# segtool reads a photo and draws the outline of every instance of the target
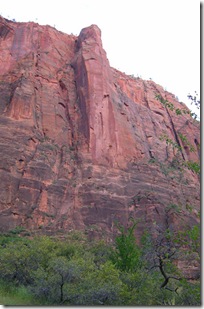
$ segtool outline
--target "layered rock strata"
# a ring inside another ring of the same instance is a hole
[[[182,146],[180,154],[185,161],[198,161],[200,137],[199,123],[195,121],[187,114],[179,115],[165,107],[162,103],[155,99],[155,94],[160,94],[177,108],[182,109],[186,106],[176,100],[174,95],[166,91],[154,82],[128,76],[111,67],[102,46],[100,29],[95,25],[83,29],[78,37],[62,33],[49,26],[41,26],[35,23],[16,23],[0,18],[0,147],[1,151],[0,170],[0,231],[7,231],[21,225],[27,228],[54,232],[76,229],[86,229],[93,234],[106,231],[110,238],[114,231],[114,222],[118,220],[126,225],[130,217],[138,219],[138,235],[142,234],[146,226],[152,229],[156,226],[162,229],[169,228],[175,229],[182,226],[194,226],[199,220],[200,195],[198,175],[187,169],[180,169],[174,165],[175,150],[160,137],[167,135],[173,142]],[[188,146],[180,138],[178,133],[185,135],[195,151],[190,151]],[[177,205],[180,210],[176,212],[172,205]]]

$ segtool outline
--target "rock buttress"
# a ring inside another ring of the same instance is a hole
[[[175,229],[184,225],[189,227],[199,222],[200,193],[198,176],[190,170],[177,168],[174,164],[175,152],[160,136],[167,135],[175,143],[181,143],[183,160],[199,161],[200,125],[186,114],[179,116],[164,107],[161,103],[155,99],[155,94],[160,94],[177,108],[186,107],[177,101],[174,96],[152,81],[146,81],[128,76],[110,67],[106,54],[102,46],[100,29],[94,25],[82,30],[79,36],[67,35],[49,26],[40,26],[34,23],[14,23],[0,18],[0,25],[0,146],[1,150],[0,173],[0,226],[2,231],[9,230],[20,224],[30,229],[40,229],[46,232],[67,231],[73,229],[87,229],[93,234],[106,231],[110,238],[114,233],[114,222],[118,220],[126,225],[130,217],[139,219],[137,235],[141,236],[146,226],[153,230],[156,224],[163,229],[168,228]],[[185,134],[190,144],[196,149],[193,153],[179,137],[179,132]],[[169,205],[178,205],[179,213],[172,210],[167,212]]]

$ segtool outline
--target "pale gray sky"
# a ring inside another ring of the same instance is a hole
[[[103,46],[107,53],[110,65],[127,74],[139,75],[144,79],[150,78],[171,92],[178,96],[179,100],[189,105],[187,97],[188,93],[194,94],[195,89],[199,94],[200,80],[200,1],[196,0],[116,0],[26,0],[1,0],[0,13],[3,17],[11,19],[15,18],[18,21],[35,21],[41,24],[48,24],[55,27],[59,30],[69,34],[72,33],[78,35],[81,29],[92,24],[97,24],[102,32],[102,36]]]

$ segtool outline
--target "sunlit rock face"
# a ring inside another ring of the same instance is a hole
[[[183,226],[191,226],[197,223],[199,219],[200,192],[198,175],[189,170],[176,168],[173,164],[176,150],[160,137],[167,135],[172,141],[182,146],[181,156],[186,160],[199,161],[200,125],[187,114],[179,115],[166,108],[155,98],[155,94],[160,94],[177,108],[181,109],[186,107],[177,101],[174,95],[166,91],[154,82],[128,76],[111,67],[102,46],[100,29],[95,25],[82,29],[78,37],[60,32],[49,26],[41,26],[35,23],[17,23],[0,18],[0,147],[1,151],[0,170],[0,231],[7,231],[17,226],[22,225],[29,229],[40,229],[46,232],[68,231],[74,229],[86,229],[93,234],[106,232],[110,239],[114,232],[115,220],[127,225],[130,217],[138,220],[137,232],[139,237],[147,226],[153,231],[155,227],[177,229]],[[195,151],[190,151],[189,146],[182,142],[178,133],[185,135]],[[176,205],[180,208],[177,213],[171,205]],[[187,204],[192,207],[190,212]]]

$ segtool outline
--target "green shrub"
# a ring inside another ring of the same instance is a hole
[[[175,235],[168,228],[155,243],[148,232],[144,233],[140,246],[136,244],[134,233],[137,224],[133,221],[130,227],[126,228],[118,224],[118,235],[113,243],[107,244],[104,240],[90,242],[82,233],[72,233],[60,239],[56,237],[41,236],[32,238],[20,237],[16,234],[0,235],[0,302],[5,305],[79,305],[96,306],[100,305],[113,306],[127,305],[136,306],[183,305],[200,305],[200,285],[199,281],[193,284],[183,279],[176,280],[172,278],[178,275],[178,270],[172,262],[171,252],[188,244],[192,252],[199,252],[199,227],[195,226],[188,230],[179,232]],[[163,287],[164,278],[158,266],[159,262],[163,263],[163,270],[167,276],[172,277],[167,286]]]
[[[120,233],[120,235],[116,237],[115,242],[115,248],[112,253],[112,260],[113,262],[120,270],[125,271],[132,271],[136,270],[139,266],[141,262],[141,251],[139,247],[136,243],[136,240],[134,234],[135,229],[136,225],[135,221],[127,230],[122,226],[118,224],[118,228]]]

